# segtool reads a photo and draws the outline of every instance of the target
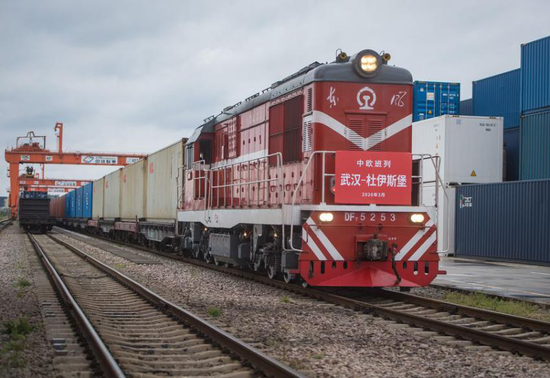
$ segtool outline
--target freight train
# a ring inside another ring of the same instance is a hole
[[[426,169],[438,170],[438,157],[411,154],[412,92],[412,75],[405,69],[389,65],[390,56],[366,49],[352,56],[340,52],[333,63],[313,63],[242,101],[205,120],[190,136],[129,166],[118,170],[53,202],[52,208],[59,221],[67,227],[151,247],[185,253],[214,264],[245,267],[264,272],[271,278],[282,276],[286,282],[299,281],[305,286],[411,287],[428,285],[440,272],[436,243],[436,207],[423,205],[422,189]]]
[[[19,198],[18,215],[18,219],[20,227],[27,231],[34,233],[45,233],[51,230],[56,223],[56,219],[50,216],[50,199],[46,193],[26,191],[21,193]]]

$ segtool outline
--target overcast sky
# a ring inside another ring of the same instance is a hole
[[[206,117],[257,92],[314,61],[333,61],[337,47],[351,54],[365,48],[390,52],[393,64],[410,69],[415,80],[460,81],[463,99],[471,98],[471,81],[520,67],[520,44],[550,35],[550,1],[294,1],[101,1],[48,1],[0,0],[0,140],[3,148],[14,145],[16,137],[31,130],[48,136],[48,147],[56,149],[53,127],[57,121],[65,124],[64,149],[84,151],[153,152],[191,133]],[[111,171],[113,167],[47,166],[46,177],[95,179]],[[5,195],[9,182],[6,176],[7,165],[2,157],[0,167],[0,195]]]

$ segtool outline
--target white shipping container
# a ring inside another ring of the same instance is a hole
[[[121,186],[121,218],[124,220],[134,220],[146,217],[146,182],[147,178],[146,171],[146,166],[147,158],[126,167],[122,169]]]
[[[412,132],[412,154],[427,154],[440,157],[440,176],[439,191],[437,199],[437,224],[438,252],[447,255],[454,255],[456,191],[455,184],[465,184],[503,182],[503,118],[496,117],[453,116],[443,116],[413,123]],[[425,160],[423,164],[423,204],[430,206],[436,205],[435,174],[431,161]]]
[[[443,116],[413,123],[412,128],[412,154],[429,154],[440,157],[440,176],[444,184],[481,183],[502,182],[503,176],[503,118],[497,117],[451,116]],[[424,161],[424,180],[428,182],[435,182],[435,173],[430,162]]]
[[[104,177],[93,182],[93,189],[92,212],[92,218],[96,220],[102,218],[103,218],[104,193]]]
[[[112,173],[105,176],[104,180],[104,218],[112,219],[115,218],[120,218],[120,210],[121,184],[120,186],[122,168]]]
[[[148,221],[174,221],[176,218],[177,204],[177,186],[178,168],[183,165],[183,152],[184,140],[181,140],[176,143],[152,154],[148,156],[146,202],[146,216]]]

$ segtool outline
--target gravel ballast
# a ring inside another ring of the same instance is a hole
[[[311,376],[324,377],[497,377],[550,377],[550,364],[483,348],[475,350],[445,344],[413,331],[408,327],[379,319],[347,309],[317,301],[243,279],[161,257],[162,265],[138,265],[65,235],[57,234],[59,238],[72,244],[127,275],[168,299],[224,328],[238,337],[260,348],[270,355]],[[137,251],[145,256],[149,253]]]
[[[32,377],[43,376],[51,377],[53,373],[52,367],[53,351],[47,341],[43,326],[40,306],[36,295],[32,269],[28,259],[35,253],[27,237],[15,223],[0,232],[0,377]],[[15,339],[4,333],[6,321],[18,321],[22,318],[34,328],[23,340]]]

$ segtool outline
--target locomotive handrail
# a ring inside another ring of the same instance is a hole
[[[325,182],[327,177],[335,177],[335,173],[326,173],[326,154],[333,154],[337,151],[313,151],[309,157],[306,165],[301,175],[296,188],[293,193],[292,198],[291,213],[293,213],[297,194],[310,165],[313,160],[315,155],[322,155],[321,194],[321,205],[325,205]],[[439,172],[439,163],[440,157],[427,154],[412,154],[413,162],[417,156],[419,158],[415,160],[422,161],[428,159],[431,161],[435,171],[436,179],[435,206],[437,210],[438,205],[439,183],[443,184]],[[423,164],[419,164],[419,176],[411,176],[412,179],[419,178],[419,205],[424,206],[423,199],[423,187],[424,183],[423,178]],[[295,248],[293,244],[293,234],[294,222],[291,222],[290,229],[290,251],[301,252],[304,250]],[[445,195],[446,195],[445,189],[443,187]],[[435,221],[437,224],[437,215]]]

